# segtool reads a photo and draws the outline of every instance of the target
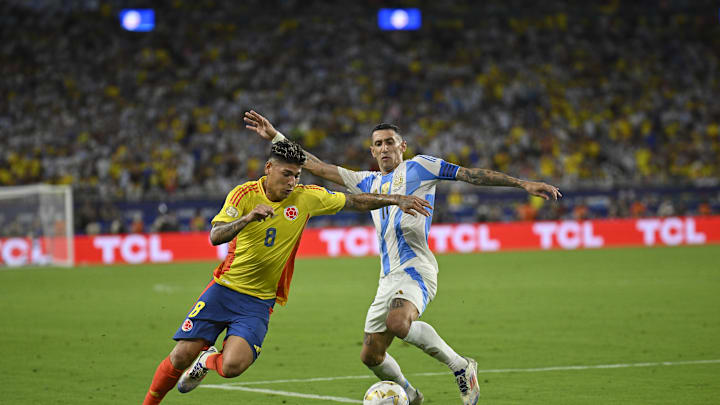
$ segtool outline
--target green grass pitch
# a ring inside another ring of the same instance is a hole
[[[478,359],[483,404],[720,404],[720,246],[532,252],[440,256],[439,294],[423,316],[458,352]],[[141,404],[157,365],[173,347],[172,335],[207,282],[214,263],[187,263],[167,265],[16,269],[0,270],[0,301],[3,316],[0,331],[0,404]],[[163,404],[322,404],[359,403],[365,389],[375,381],[359,360],[365,312],[374,295],[379,267],[377,258],[298,260],[288,307],[276,307],[260,359],[241,377],[227,380],[211,372],[200,388],[186,395],[171,390]],[[428,405],[460,404],[456,386],[446,367],[410,345],[397,340],[390,350],[411,382],[423,391]],[[238,389],[210,388],[226,383]],[[307,380],[328,377],[334,380]]]

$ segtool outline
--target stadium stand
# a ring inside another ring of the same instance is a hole
[[[252,108],[269,117],[278,128],[319,157],[357,169],[370,169],[369,130],[379,122],[394,122],[402,128],[412,152],[434,155],[465,166],[493,168],[522,178],[541,179],[559,186],[566,196],[561,204],[545,205],[508,190],[477,191],[459,184],[440,189],[439,199],[449,204],[436,214],[436,222],[683,215],[720,213],[720,33],[716,4],[711,1],[608,1],[592,2],[454,1],[422,3],[424,28],[416,32],[383,32],[376,29],[375,12],[385,2],[215,1],[152,1],[158,17],[155,31],[148,33],[125,32],[116,21],[124,1],[5,1],[0,6],[0,33],[10,40],[0,43],[0,187],[35,183],[72,184],[75,191],[78,234],[136,229],[151,230],[171,215],[174,229],[198,229],[201,218],[214,215],[219,200],[237,183],[260,176],[268,146],[243,127],[242,112]],[[367,222],[367,216],[350,214],[316,222],[323,225]],[[305,174],[302,182],[323,184],[321,180]]]

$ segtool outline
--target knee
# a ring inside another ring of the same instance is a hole
[[[239,376],[243,371],[239,369],[239,367],[231,365],[225,364],[224,363],[222,368],[223,372],[223,376],[227,378],[233,378]]]
[[[361,361],[368,367],[373,367],[379,365],[384,359],[384,353],[379,353],[368,350],[365,347],[361,352]]]
[[[192,363],[199,353],[195,353],[189,350],[177,346],[170,354],[170,361],[174,368],[178,369],[183,370],[189,367]]]
[[[244,361],[236,362],[225,361],[222,366],[223,376],[227,378],[231,378],[236,377],[240,375],[248,368],[252,361],[248,362]]]
[[[407,317],[400,314],[393,314],[391,313],[386,320],[386,325],[388,329],[394,336],[404,339],[407,335],[409,331],[411,323],[411,320]]]

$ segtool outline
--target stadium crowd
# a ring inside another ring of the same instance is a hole
[[[322,159],[354,169],[373,169],[368,150],[370,129],[380,121],[399,124],[409,145],[408,155],[424,153],[466,166],[490,168],[523,178],[541,179],[566,190],[627,190],[603,196],[581,194],[555,206],[515,199],[486,199],[459,184],[440,190],[451,209],[436,220],[457,220],[453,213],[473,211],[460,219],[483,220],[548,219],[570,217],[705,214],[718,212],[720,176],[720,29],[713,1],[594,2],[572,5],[567,2],[472,1],[429,2],[423,6],[423,28],[415,33],[378,31],[374,13],[383,2],[253,2],[177,1],[153,2],[158,25],[152,33],[125,32],[116,21],[121,1],[77,1],[66,3],[7,1],[0,5],[0,31],[4,40],[0,45],[0,186],[40,183],[72,184],[83,208],[83,198],[112,206],[114,202],[173,201],[223,197],[235,184],[261,176],[268,145],[245,129],[241,114],[252,107],[271,119],[277,128]],[[705,187],[712,192],[645,193],[632,190],[639,188]],[[304,173],[303,183],[324,183]],[[117,212],[93,203],[96,212]]]

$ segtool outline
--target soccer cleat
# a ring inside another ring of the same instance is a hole
[[[422,405],[424,398],[423,394],[418,390],[417,389],[413,389],[415,390],[415,399],[412,401],[410,401],[409,405]]]
[[[464,405],[476,405],[480,396],[478,380],[477,379],[477,362],[473,359],[466,357],[465,358],[468,362],[468,366],[464,369],[454,373],[456,378],[456,381],[460,390],[462,400]]]
[[[191,391],[196,388],[207,374],[208,370],[205,366],[206,362],[208,356],[217,353],[218,351],[215,347],[211,346],[208,350],[202,352],[191,366],[183,373],[178,382],[177,387],[178,391],[182,393],[186,393]]]

